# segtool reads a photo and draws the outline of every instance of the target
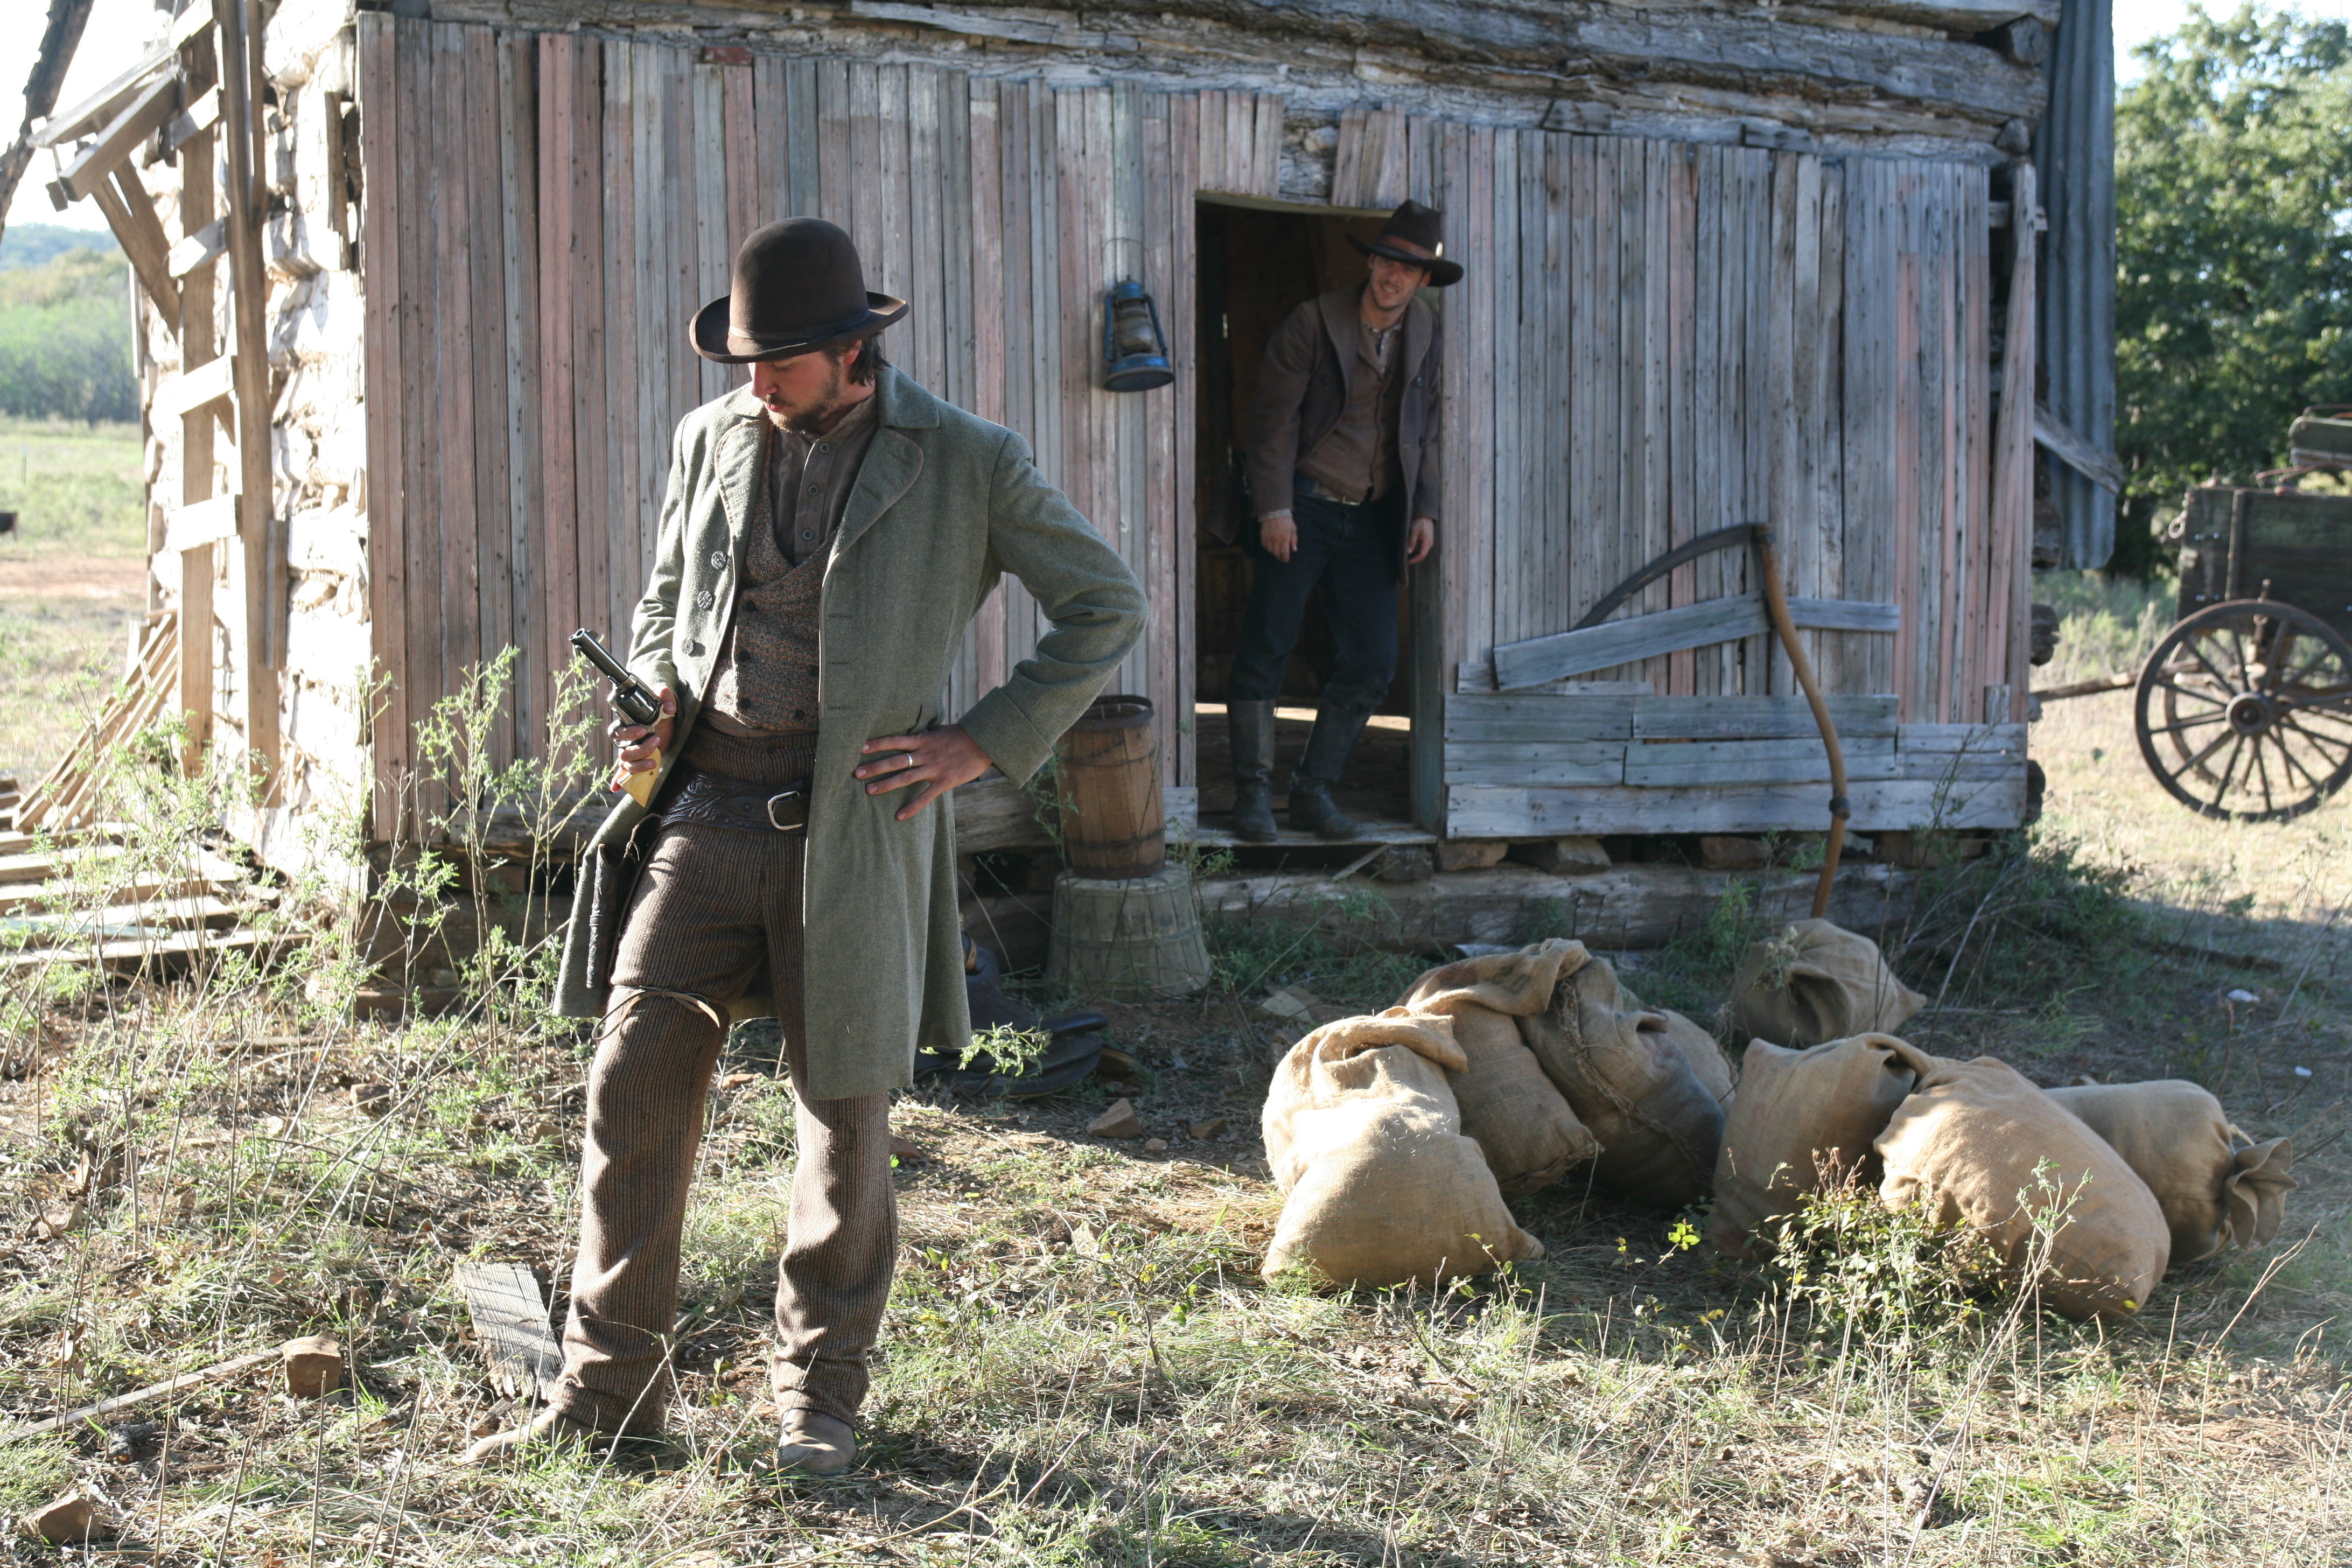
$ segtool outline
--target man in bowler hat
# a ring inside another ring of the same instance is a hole
[[[582,1174],[582,1223],[560,1378],[535,1420],[475,1445],[483,1460],[550,1438],[656,1436],[664,1429],[685,1208],[709,1079],[731,1020],[772,1012],[782,1023],[797,1112],[798,1162],[779,1275],[772,1384],[782,1417],[779,1465],[812,1474],[846,1469],[895,1261],[897,1226],[888,1134],[889,1091],[908,1085],[916,1049],[959,1051],[969,1042],[950,791],[990,768],[1025,781],[1097,694],[1140,635],[1144,598],[1132,573],[1035,466],[1021,437],[948,405],[887,363],[876,340],[909,305],[867,289],[851,237],[829,222],[794,217],[754,232],[735,257],[730,292],[697,313],[688,340],[706,360],[751,367],[751,381],[679,421],[652,572],[635,616],[627,664],[662,700],[652,727],[620,726],[615,790],[634,773],[658,771],[651,811],[620,800],[593,843],[564,952],[559,1012],[602,1018],[590,1077]],[[1031,658],[953,721],[936,708],[968,619],[1003,572],[1020,579],[1052,625]]]
[[[1258,843],[1277,837],[1272,805],[1275,717],[1285,667],[1297,638],[1309,594],[1318,591],[1337,652],[1307,748],[1289,784],[1290,826],[1331,840],[1354,837],[1360,830],[1331,798],[1365,726],[1388,689],[1398,656],[1397,584],[1404,569],[1431,554],[1440,517],[1441,453],[1438,416],[1443,328],[1419,289],[1453,284],[1464,268],[1444,256],[1441,213],[1407,200],[1370,242],[1347,237],[1370,261],[1368,279],[1299,304],[1269,341],[1248,424],[1247,472],[1257,519],[1253,581],[1226,693],[1235,791],[1234,834]]]

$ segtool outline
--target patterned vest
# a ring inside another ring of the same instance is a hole
[[[787,560],[773,533],[774,509],[764,504],[758,514],[771,520],[770,526],[749,529],[741,581],[728,644],[715,671],[705,710],[719,716],[722,728],[761,732],[814,731],[818,720],[818,638],[821,594],[828,550],[818,549],[796,567]]]

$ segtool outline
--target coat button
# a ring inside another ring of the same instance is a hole
[[[697,608],[710,609],[715,602],[714,594],[707,589],[698,592],[696,596]]]
[[[713,571],[723,571],[729,563],[729,558],[725,552],[714,550],[709,556],[709,564]]]

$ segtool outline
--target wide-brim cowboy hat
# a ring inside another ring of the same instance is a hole
[[[871,336],[905,317],[907,301],[866,289],[856,247],[845,231],[822,218],[797,217],[765,226],[747,238],[733,258],[730,292],[701,307],[689,324],[690,343],[701,357],[721,363],[747,363],[813,352],[842,342]]]
[[[1458,281],[1464,275],[1463,266],[1444,257],[1443,213],[1409,199],[1393,211],[1378,236],[1367,242],[1349,233],[1346,237],[1350,245],[1367,256],[1382,256],[1427,271],[1429,286],[1444,288]]]

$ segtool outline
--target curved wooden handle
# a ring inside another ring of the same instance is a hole
[[[1773,534],[1769,526],[1757,525],[1751,537],[1759,563],[1761,589],[1769,617],[1821,731],[1832,775],[1831,826],[1824,847],[1824,857],[1811,911],[1814,919],[1827,917],[1849,811],[1846,773],[1839,737],[1793,624],[1773,544]]]

